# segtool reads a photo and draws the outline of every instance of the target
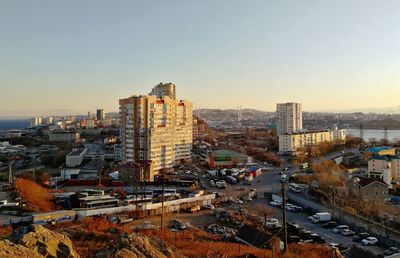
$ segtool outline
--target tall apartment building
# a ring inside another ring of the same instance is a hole
[[[43,118],[40,116],[36,117],[31,118],[30,126],[33,127],[35,127],[43,124]]]
[[[104,119],[104,110],[102,109],[97,109],[96,112],[96,118],[99,122],[100,121]]]
[[[155,86],[149,94],[150,95],[154,95],[161,99],[162,98],[165,96],[169,96],[172,99],[176,99],[176,88],[175,84],[169,83],[160,83],[156,86]]]
[[[302,130],[303,129],[302,120],[302,105],[299,103],[278,103],[277,106],[276,116],[277,120],[277,131],[278,135],[288,133],[298,132]]]
[[[163,169],[171,170],[175,164],[191,159],[192,139],[192,123],[193,118],[192,113],[192,103],[184,100],[179,101],[175,99],[175,85],[169,84],[171,90],[166,90],[166,84],[159,84],[151,91],[150,95],[140,96],[133,96],[119,101],[120,109],[120,139],[122,143],[121,150],[121,158],[123,162],[132,162],[151,161],[150,169],[146,169],[147,172],[145,176],[145,181],[153,181],[155,175],[159,174]]]

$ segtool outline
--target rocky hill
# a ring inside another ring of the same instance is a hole
[[[0,241],[0,257],[10,257],[51,258],[55,257],[60,258],[78,258],[80,256],[74,248],[73,244],[70,238],[64,234],[58,233],[39,225],[32,226],[21,229],[19,235],[17,232],[14,236],[14,242],[7,239]],[[184,258],[185,256],[181,255],[177,249],[156,238],[148,237],[141,234],[134,233],[130,234],[126,233],[120,233],[118,240],[118,249],[111,248],[108,250],[103,250],[99,252],[95,252],[89,257],[111,257],[124,258],[128,257],[137,258]]]

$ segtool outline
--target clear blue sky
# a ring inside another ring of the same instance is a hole
[[[101,106],[106,111],[118,111],[118,99],[134,94],[145,94],[159,82],[174,82],[177,86],[177,97],[193,101],[195,107],[232,108],[239,106],[274,111],[276,102],[291,101],[302,102],[305,110],[348,110],[358,108],[394,106],[400,105],[400,1],[299,1],[235,0],[189,1],[154,1],[88,0],[82,1],[0,0],[0,116],[63,113],[83,113]]]

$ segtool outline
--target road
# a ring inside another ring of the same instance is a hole
[[[302,227],[316,233],[326,239],[327,242],[341,244],[351,247],[353,244],[361,246],[361,244],[352,242],[351,237],[342,236],[341,234],[337,234],[333,233],[332,229],[326,229],[319,225],[309,222],[308,218],[309,214],[301,213],[294,213],[288,212],[287,214],[288,222],[290,222],[298,224]],[[245,186],[241,184],[235,187],[241,188],[245,187],[246,188],[256,188],[258,193],[258,197],[263,197],[263,192],[275,193],[281,191],[281,180],[280,169],[276,169],[273,171],[263,172],[262,175],[254,179],[251,186]],[[269,205],[269,200],[263,198],[259,198],[247,204],[247,209],[251,212],[258,204],[267,205],[276,211],[276,217],[282,222],[282,210],[279,208],[273,207]],[[362,248],[369,250],[377,254],[382,254],[385,248],[380,246],[362,246]],[[285,172],[288,176],[300,170],[293,168]],[[333,157],[338,154],[337,153],[329,155]]]

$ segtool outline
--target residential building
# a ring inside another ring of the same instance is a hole
[[[163,170],[172,170],[174,165],[178,163],[190,160],[191,156],[193,133],[192,134],[193,126],[192,103],[183,99],[179,101],[175,99],[175,85],[171,84],[158,84],[151,92],[152,95],[133,96],[119,101],[120,107],[120,140],[122,144],[121,153],[123,162],[130,162],[151,161],[151,168],[148,175],[145,176],[145,180],[154,180],[154,176],[158,174]]]
[[[301,148],[316,145],[323,142],[329,142],[333,141],[333,135],[332,131],[307,131],[309,132],[288,133],[279,135],[279,152],[283,153],[288,152],[294,152]]]
[[[103,109],[97,109],[96,114],[96,118],[99,122],[100,121],[104,119],[104,113]]]
[[[276,116],[277,122],[277,131],[278,135],[283,134],[298,132],[302,130],[303,129],[302,106],[300,103],[278,103],[277,106]]]
[[[333,140],[335,141],[344,143],[346,140],[346,131],[345,129],[341,129],[335,128],[336,129],[332,130],[333,136]]]
[[[69,167],[75,167],[80,166],[84,159],[84,157],[87,151],[87,149],[73,149],[71,152],[66,155],[66,166]]]
[[[64,142],[75,142],[79,140],[80,139],[80,135],[78,132],[72,131],[54,131],[49,133],[49,141]]]
[[[395,156],[388,155],[384,156],[375,156],[368,160],[368,171],[367,173],[369,178],[379,178],[384,180],[387,184],[391,185],[392,180],[393,181],[398,181],[400,178],[400,156]]]
[[[359,176],[355,176],[346,182],[347,187],[350,195],[356,198],[360,198],[364,200],[369,200],[384,201],[388,196],[388,187],[389,185],[379,178],[368,178]]]
[[[149,95],[153,95],[158,97],[157,98],[161,99],[166,96],[168,96],[172,99],[176,99],[176,88],[175,84],[169,83],[162,83],[162,82],[155,86],[149,94]]]
[[[31,122],[30,126],[33,127],[35,127],[43,124],[43,118],[40,116],[36,117],[31,118]]]

